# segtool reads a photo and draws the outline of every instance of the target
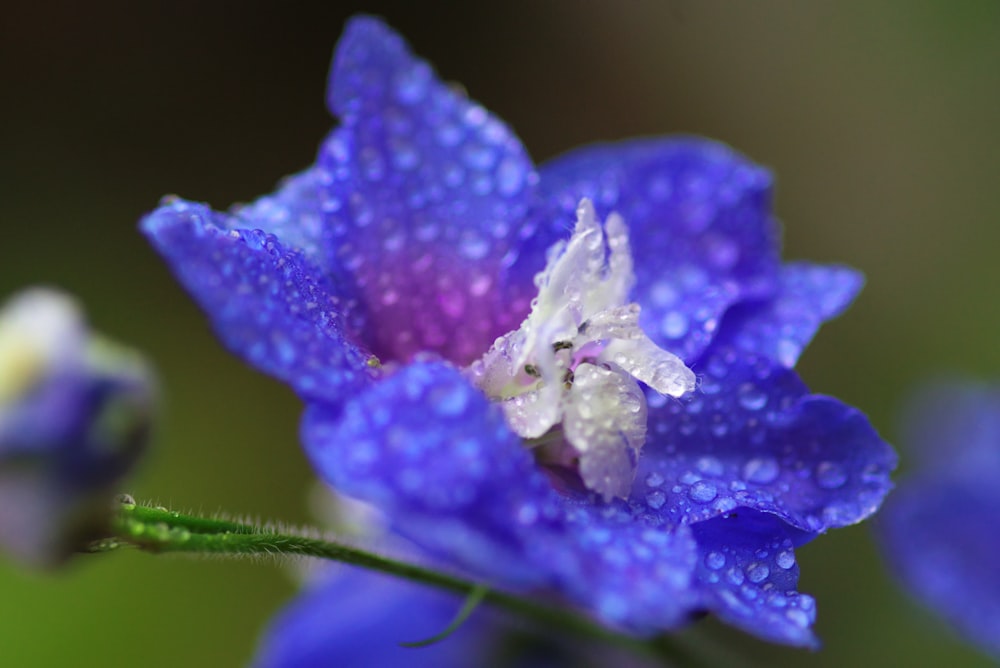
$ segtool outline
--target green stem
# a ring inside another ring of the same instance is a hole
[[[447,590],[487,602],[545,625],[590,638],[597,638],[642,654],[662,657],[666,655],[684,665],[702,665],[682,649],[672,644],[666,648],[661,641],[655,648],[651,644],[601,626],[574,612],[535,600],[490,589],[487,585],[368,552],[349,545],[276,531],[265,527],[224,520],[195,517],[168,510],[123,502],[112,527],[114,535],[95,543],[91,551],[106,551],[124,546],[132,546],[152,553],[194,553],[224,555],[298,555],[333,560],[378,571]]]

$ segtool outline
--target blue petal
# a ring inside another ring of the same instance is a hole
[[[361,569],[349,568],[330,576],[326,581],[307,590],[275,617],[264,634],[253,665],[257,668],[300,668],[326,666],[367,666],[373,668],[388,668],[402,666],[437,668],[459,668],[480,661],[485,662],[491,651],[488,643],[491,629],[479,610],[446,640],[421,648],[402,647],[398,643],[421,641],[445,630],[462,605],[461,597],[432,588]]]
[[[943,379],[925,387],[907,406],[903,424],[903,441],[917,466],[925,470],[965,471],[969,475],[993,475],[995,480],[1000,480],[1000,387],[974,384],[953,379]]]
[[[769,300],[736,305],[726,313],[717,341],[728,343],[750,353],[767,356],[788,367],[793,367],[801,354],[823,322],[840,315],[857,295],[864,283],[863,276],[855,270],[840,266],[826,266],[803,263],[788,263],[781,268],[778,293]]]
[[[1000,659],[1000,570],[997,566],[997,556],[1000,552],[1000,492],[997,487],[997,472],[975,478],[943,472],[934,472],[901,482],[899,490],[890,498],[880,516],[878,526],[892,572],[908,590],[926,605],[940,614],[969,639]],[[996,449],[1000,441],[992,443]]]
[[[635,140],[618,144],[593,146],[576,150],[541,167],[540,192],[551,208],[535,215],[547,223],[521,252],[509,292],[515,301],[531,291],[530,277],[544,266],[544,248],[571,228],[575,209],[581,197],[592,199],[601,218],[617,210],[629,226],[638,283],[633,296],[642,307],[641,325],[656,342],[690,362],[708,345],[726,308],[740,300],[770,295],[776,287],[779,242],[776,223],[771,214],[771,175],[722,144],[693,138]]]
[[[796,592],[799,572],[793,548],[806,537],[790,529],[774,518],[751,511],[741,511],[740,516],[720,517],[697,525],[693,529],[701,555],[696,579],[703,595],[704,606],[723,620],[769,641],[814,648],[819,644],[811,629],[815,619],[815,602],[813,597]]]
[[[699,376],[699,387],[689,396],[677,402],[649,392],[649,435],[641,457],[631,500],[648,507],[669,523],[694,523],[722,515],[742,507],[777,515],[793,527],[814,533],[859,522],[874,512],[891,487],[889,475],[896,465],[896,455],[859,411],[829,397],[810,395],[794,372],[769,359],[726,347],[716,348],[694,369]]]
[[[501,411],[450,366],[422,363],[411,365],[357,397],[339,413],[314,405],[306,412],[302,438],[318,472],[341,492],[375,504],[393,520],[398,531],[423,547],[504,588],[551,590],[589,609],[605,621],[639,632],[650,632],[680,625],[693,602],[689,586],[696,550],[688,530],[648,527],[622,502],[607,507],[592,500],[559,496],[515,435],[507,428]]]
[[[343,396],[360,390],[371,381],[371,370],[366,366],[368,356],[346,337],[341,303],[318,268],[299,252],[286,250],[276,238],[263,232],[224,228],[232,223],[203,205],[176,200],[162,206],[142,221],[142,230],[170,264],[176,276],[209,315],[216,330],[228,348],[259,369],[288,383],[304,397],[339,402]]]
[[[877,524],[884,549],[894,574],[917,598],[943,616],[965,636],[1000,659],[1000,569],[996,568],[1000,545],[1000,397],[999,387],[942,380],[922,390],[906,411],[906,442],[916,456],[917,472],[899,483],[899,490],[889,498]]]
[[[262,197],[250,204],[234,207],[227,218],[221,216],[217,218],[221,226],[231,229],[261,230],[277,237],[286,249],[299,251],[313,263],[323,269],[327,269],[324,253],[324,225],[320,192],[323,176],[319,168],[314,167],[284,179],[275,193]]]
[[[317,162],[330,176],[323,200],[331,221],[331,252],[363,293],[376,337],[374,352],[385,359],[406,360],[419,351],[435,351],[458,363],[467,363],[484,354],[496,337],[513,328],[524,313],[512,314],[500,300],[496,285],[514,240],[532,233],[523,224],[536,177],[532,163],[516,136],[500,121],[436,77],[428,64],[412,55],[401,37],[375,18],[362,17],[350,20],[336,50],[327,101],[332,112],[342,120],[341,128],[323,145]]]

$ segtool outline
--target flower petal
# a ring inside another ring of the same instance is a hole
[[[943,616],[964,635],[1000,659],[1000,571],[997,567],[997,555],[1000,551],[1000,493],[997,489],[997,477],[988,475],[972,480],[968,476],[934,472],[904,481],[886,504],[878,523],[886,556],[891,565],[893,574],[920,600]]]
[[[369,356],[347,338],[340,301],[319,269],[298,252],[286,250],[274,236],[255,230],[223,229],[232,223],[205,206],[177,200],[165,204],[141,221],[142,230],[171,266],[175,274],[213,320],[214,327],[228,348],[257,368],[290,384],[301,396],[339,402],[343,396],[360,390],[370,382],[372,371],[366,363]]]
[[[888,475],[896,465],[896,453],[881,439],[861,412],[829,397],[810,395],[794,372],[765,357],[756,357],[731,348],[715,349],[698,369],[701,387],[686,399],[674,402],[647,391],[649,406],[649,434],[632,493],[633,501],[649,506],[668,522],[694,523],[722,515],[741,507],[775,514],[793,527],[814,533],[855,523],[874,513],[891,486]]]
[[[340,491],[374,504],[394,520],[396,530],[419,545],[506,589],[551,589],[573,602],[586,606],[606,621],[645,633],[672,627],[683,622],[692,602],[688,588],[695,558],[694,543],[685,526],[675,531],[648,528],[634,516],[627,504],[598,505],[557,493],[505,422],[499,406],[492,404],[456,370],[441,364],[418,363],[407,367],[355,398],[339,413],[314,404],[306,413],[302,438],[317,471]]]
[[[807,537],[783,525],[775,518],[752,511],[741,511],[738,517],[720,517],[698,524],[693,529],[701,555],[697,576],[705,607],[726,622],[769,641],[815,648],[819,644],[811,629],[815,619],[815,602],[813,597],[796,592],[799,571],[793,547]]]
[[[923,389],[909,405],[905,415],[905,442],[916,457],[917,472],[899,482],[899,489],[889,498],[876,526],[893,573],[915,597],[947,619],[963,635],[1000,659],[1000,570],[996,567],[1000,546],[1000,387],[952,380],[941,380]]]
[[[519,250],[519,258],[511,273],[508,299],[515,302],[531,298],[530,279],[545,263],[540,251],[565,234],[580,198],[591,198],[601,219],[614,212],[621,214],[631,234],[637,283],[632,297],[643,307],[641,325],[656,343],[690,362],[708,345],[726,308],[740,300],[769,295],[774,289],[778,264],[778,228],[770,212],[771,180],[769,173],[719,143],[693,138],[655,139],[648,139],[580,148],[541,167],[540,195],[553,206],[535,214],[542,224],[537,234]]]
[[[428,64],[412,56],[403,39],[376,18],[361,17],[350,20],[336,50],[327,103],[343,124],[322,148],[317,162],[331,175],[324,198],[332,221],[331,248],[340,264],[347,268],[363,294],[375,329],[375,352],[383,358],[405,360],[421,350],[438,352],[458,363],[468,363],[485,352],[496,337],[514,327],[525,313],[510,314],[494,288],[514,238],[531,233],[522,226],[536,176],[531,161],[517,137],[500,121],[436,77]]]
[[[426,647],[416,648],[403,647],[398,643],[421,641],[446,629],[462,604],[461,597],[441,590],[358,568],[345,567],[305,591],[274,618],[263,635],[253,666],[257,668],[297,668],[305,666],[405,666],[440,668],[468,666],[473,657],[489,657],[489,628],[478,611],[447,639]]]
[[[903,422],[903,442],[916,465],[925,470],[944,470],[976,476],[983,475],[1000,481],[1000,387],[983,384],[978,385],[953,379],[942,379],[925,387],[909,402]]]
[[[768,356],[791,368],[823,322],[839,315],[852,301],[863,286],[864,278],[858,271],[842,266],[827,266],[804,263],[788,263],[781,268],[778,293],[767,301],[738,304],[726,313],[717,341],[730,343],[734,346],[755,354]]]

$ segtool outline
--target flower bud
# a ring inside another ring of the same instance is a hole
[[[110,518],[116,485],[135,463],[147,444],[155,397],[154,376],[142,357],[89,331],[77,304],[69,297],[47,289],[33,288],[14,296],[0,310],[0,550],[21,561],[42,566],[56,565],[103,533]]]

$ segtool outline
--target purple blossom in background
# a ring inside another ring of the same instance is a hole
[[[943,383],[925,390],[910,406],[903,443],[909,447],[914,465],[912,474],[904,478],[877,525],[885,554],[894,575],[915,597],[949,621],[964,636],[1000,659],[1000,572],[996,556],[1000,550],[1000,388],[995,386]]]
[[[147,444],[155,396],[155,384],[150,370],[141,356],[89,332],[77,304],[65,295],[46,289],[33,288],[15,295],[0,310],[0,551],[31,565],[56,565],[107,529],[118,483],[132,467]]]
[[[637,140],[582,148],[536,168],[509,127],[444,83],[381,21],[363,17],[350,20],[334,56],[327,102],[340,124],[323,142],[315,165],[284,182],[276,193],[224,214],[178,198],[167,201],[143,221],[142,229],[210,317],[225,345],[247,361],[292,386],[308,405],[301,429],[305,449],[321,477],[343,493],[370,502],[386,513],[397,532],[473,577],[512,592],[543,592],[586,610],[608,625],[641,635],[676,629],[706,610],[768,641],[813,646],[814,600],[797,592],[796,548],[831,528],[858,523],[879,508],[897,458],[859,411],[829,397],[811,395],[791,368],[821,323],[844,310],[863,284],[860,275],[846,267],[780,262],[778,228],[771,211],[771,175],[722,144],[692,137]],[[304,620],[336,605],[319,589],[305,594],[288,614]]]

